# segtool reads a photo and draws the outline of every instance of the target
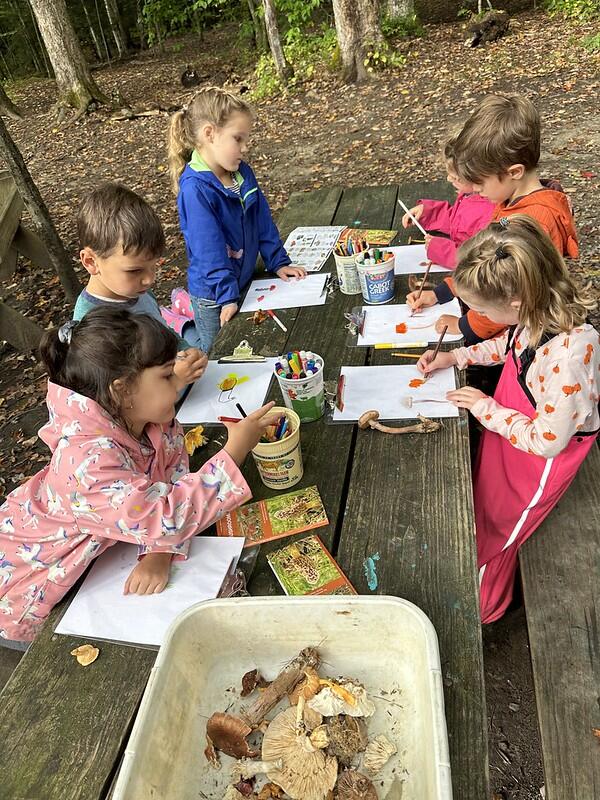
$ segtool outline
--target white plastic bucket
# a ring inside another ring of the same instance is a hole
[[[363,263],[365,254],[361,253],[356,258],[357,271],[364,301],[369,304],[384,304],[394,299],[395,257],[393,256],[387,260],[377,264],[367,265]]]
[[[300,420],[298,416],[293,410],[282,407],[273,407],[269,413],[274,415],[287,416],[291,432],[288,437],[274,442],[259,442],[251,451],[262,481],[267,487],[278,490],[287,489],[298,483],[303,475],[303,467],[300,443]]]
[[[351,295],[360,294],[361,288],[356,265],[356,258],[354,255],[346,256],[340,256],[334,252],[334,256],[338,277],[340,292],[347,295]]]
[[[323,373],[324,365],[323,359],[317,354],[311,352],[315,365],[316,371],[312,374],[306,374],[306,377],[290,378],[278,373],[276,366],[275,373],[282,394],[283,400],[287,408],[291,408],[298,416],[301,423],[316,421],[323,416],[325,404]]]
[[[221,754],[222,769],[216,771],[203,755],[206,744],[206,721],[216,710],[238,714],[244,701],[239,698],[242,674],[255,668],[268,680],[273,680],[280,668],[306,646],[317,646],[323,665],[321,675],[351,676],[362,683],[375,703],[376,713],[366,721],[370,738],[382,732],[398,749],[375,779],[379,798],[385,798],[396,775],[402,780],[402,800],[452,800],[452,792],[440,660],[436,632],[426,615],[415,605],[403,599],[385,596],[278,597],[210,600],[193,606],[172,622],[149,679],[125,753],[112,800],[193,800],[222,797],[231,777],[232,758]],[[286,698],[280,708],[290,706]]]

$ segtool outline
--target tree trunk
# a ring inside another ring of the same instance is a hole
[[[98,38],[95,30],[92,23],[91,18],[87,9],[86,0],[81,0],[81,5],[82,5],[92,40],[97,56],[99,62],[102,62],[103,56]]]
[[[32,56],[32,58],[36,72],[41,75],[44,70],[43,66],[39,58],[34,44],[30,38],[28,30],[20,10],[19,4],[11,3],[13,10],[17,15],[22,28],[25,40],[26,41]]]
[[[31,4],[56,77],[59,105],[71,106],[84,113],[91,101],[96,100],[103,103],[109,102],[107,97],[103,94],[93,79],[83,55],[76,35],[67,13],[65,0],[31,0]]]
[[[45,47],[40,34],[39,29],[31,5],[31,0],[29,0],[28,7],[39,48],[43,58],[45,70],[48,77],[52,77],[52,74]]]
[[[104,47],[106,58],[106,60],[110,65],[111,61],[111,57],[109,49],[104,32],[104,29],[102,19],[100,12],[100,8],[98,4],[98,0],[95,0],[96,15],[100,32],[100,36],[102,40]]]
[[[140,44],[140,50],[143,50],[147,48],[146,34],[145,30],[143,17],[142,10],[142,0],[136,0],[136,27],[137,27]]]
[[[286,60],[283,51],[280,39],[274,3],[274,0],[263,0],[265,16],[265,22],[267,35],[272,55],[274,60],[277,73],[280,79],[285,85],[293,75],[293,70]]]
[[[104,0],[107,13],[112,32],[117,48],[119,58],[121,58],[126,54],[127,50],[126,36],[116,0]]]
[[[0,150],[18,190],[30,213],[32,220],[47,248],[53,266],[69,301],[74,302],[81,291],[81,286],[74,271],[72,263],[63,245],[39,191],[27,169],[21,153],[12,139],[2,119],[0,117]],[[51,0],[57,3],[61,0]]]
[[[378,0],[333,0],[333,11],[342,67],[342,79],[346,82],[361,82],[369,78],[364,62],[368,46],[381,41],[382,37],[378,17],[379,5]]]
[[[410,16],[414,14],[414,0],[387,0],[386,7],[387,16],[392,19],[396,19]]]
[[[3,114],[13,119],[18,120],[22,119],[22,115],[19,109],[10,99],[7,95],[1,84],[0,85],[0,115]]]
[[[254,0],[247,0],[247,3],[252,22],[255,45],[257,50],[261,52],[265,51],[267,48],[266,33],[263,19],[260,14]]]

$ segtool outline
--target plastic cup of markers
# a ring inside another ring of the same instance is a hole
[[[356,265],[356,259],[355,255],[345,256],[340,256],[334,252],[334,258],[336,266],[340,292],[347,295],[354,295],[362,293]]]
[[[309,360],[307,354],[308,367],[305,373],[306,377],[288,377],[291,373],[283,373],[277,370],[277,364],[282,362],[276,360],[275,373],[285,405],[296,413],[302,423],[314,422],[323,416],[325,408],[325,402],[323,372],[324,366],[323,360],[318,354],[310,353],[314,357]]]
[[[300,420],[298,416],[293,410],[282,407],[273,407],[269,414],[287,417],[290,435],[280,440],[273,442],[259,442],[251,452],[258,470],[261,480],[267,487],[277,490],[287,489],[298,483],[303,475],[303,465],[300,444]]]
[[[363,298],[366,304],[385,304],[394,298],[395,288],[394,284],[395,274],[395,259],[393,255],[386,260],[376,264],[364,264],[365,256],[373,256],[373,249],[359,253],[356,257],[356,264]],[[381,255],[385,256],[388,251],[382,250]]]

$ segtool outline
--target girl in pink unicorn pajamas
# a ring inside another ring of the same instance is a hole
[[[34,637],[49,613],[97,556],[119,540],[138,545],[140,560],[125,583],[124,593],[150,594],[166,588],[172,558],[185,559],[189,539],[250,498],[250,490],[238,467],[267,428],[271,402],[235,425],[228,425],[228,443],[196,472],[190,472],[181,429],[174,418],[177,389],[173,369],[177,352],[177,338],[154,318],[104,306],[45,335],[41,351],[49,376],[47,403],[52,413],[39,435],[53,453],[48,465],[7,497],[0,509],[0,641],[23,649]]]

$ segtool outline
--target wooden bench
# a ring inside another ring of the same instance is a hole
[[[305,470],[302,485],[318,485],[331,524],[318,531],[360,594],[370,594],[364,566],[367,557],[379,552],[377,592],[402,596],[419,605],[431,619],[439,636],[454,797],[458,800],[488,800],[487,730],[470,471],[467,418],[465,414],[448,420],[436,435],[388,437],[350,425],[326,425],[323,420],[302,427],[301,439]],[[101,655],[91,668],[81,669],[69,653],[81,640],[52,633],[69,601],[68,597],[54,612],[0,695],[0,769],[3,800],[81,800],[104,800],[110,792],[137,708],[156,655],[153,650],[100,642]],[[238,314],[220,333],[211,357],[229,354],[242,339],[249,339],[256,352],[272,355],[294,349],[312,348],[324,356],[326,380],[336,380],[340,366],[393,362],[389,352],[347,347],[344,314],[361,299],[336,293],[325,306],[277,311],[288,330],[286,334],[270,321],[255,327],[246,315]],[[446,199],[451,191],[445,182],[382,187],[332,188],[292,195],[279,223],[283,238],[297,225],[345,225],[399,229],[402,211],[396,202],[399,190],[404,201],[412,203],[424,195]],[[282,543],[263,545],[250,584],[251,594],[282,594],[266,560],[266,552]],[[256,500],[272,494],[260,481],[250,458],[244,469]],[[216,451],[213,442],[194,456],[194,468]],[[402,301],[407,289],[405,278],[397,284],[397,301]],[[274,386],[270,396],[281,399]],[[334,269],[332,258],[324,270]]]
[[[49,254],[43,241],[34,233],[26,228],[21,221],[24,205],[11,176],[7,171],[0,171],[0,281],[5,281],[12,276],[16,268],[18,255],[22,254],[38,266],[43,268],[51,265]],[[7,341],[18,350],[32,350],[38,347],[43,331],[38,325],[5,303],[0,298],[0,339]]]
[[[547,800],[597,800],[600,796],[600,742],[592,732],[600,727],[600,449],[594,445],[573,482],[558,505],[540,527],[520,549],[519,554],[541,740]]]

